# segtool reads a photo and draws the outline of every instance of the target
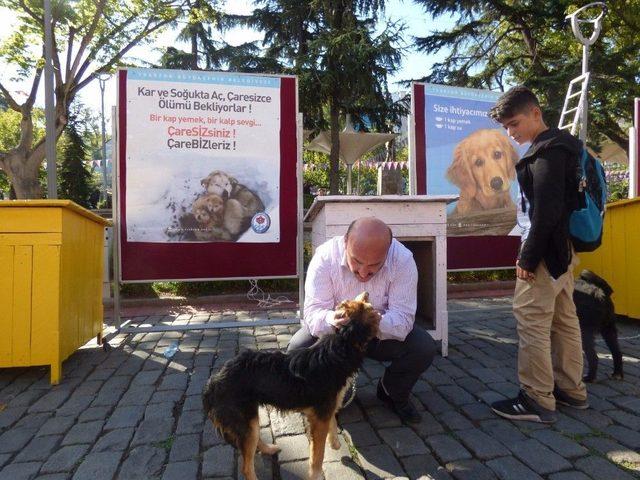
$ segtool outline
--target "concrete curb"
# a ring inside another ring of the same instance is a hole
[[[447,283],[447,289],[448,293],[455,292],[459,292],[488,291],[494,291],[513,290],[515,287],[515,280],[505,280],[503,281],[489,281],[485,282],[463,283],[457,284]]]
[[[230,304],[243,304],[256,301],[248,298],[246,294],[221,294],[196,297],[163,297],[127,298],[121,299],[121,307],[166,306],[175,306],[217,304],[223,305]],[[456,284],[447,284],[448,298],[466,298],[512,296],[516,281],[492,281],[490,282],[483,282]],[[277,292],[270,294],[271,298],[283,296],[288,298],[297,304],[298,298],[298,292]],[[103,299],[103,306],[107,309],[113,308],[113,298]],[[278,309],[282,306],[275,306],[270,308]]]
[[[453,299],[480,298],[487,298],[513,296],[515,287],[515,281],[508,280],[506,281],[498,281],[482,282],[463,284],[448,284],[447,289],[447,299]]]
[[[216,304],[245,304],[249,302],[256,302],[257,300],[248,298],[246,294],[222,294],[220,295],[212,295],[196,297],[185,297],[181,296],[169,297],[151,297],[129,298],[121,298],[120,303],[122,307],[161,306],[176,306],[193,305]],[[298,292],[276,292],[268,294],[273,298],[281,296],[287,297],[297,305],[298,297]],[[113,298],[103,299],[103,307],[110,309],[113,307]],[[283,308],[280,306],[274,307],[265,307],[268,308]]]

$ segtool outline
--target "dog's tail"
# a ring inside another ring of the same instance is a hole
[[[240,449],[250,431],[250,419],[257,416],[257,405],[255,408],[255,415],[244,411],[241,404],[235,399],[225,393],[224,377],[218,374],[210,377],[203,391],[203,408],[205,413],[221,436],[230,444]]]

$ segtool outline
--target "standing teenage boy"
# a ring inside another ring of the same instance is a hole
[[[544,121],[538,99],[530,90],[522,86],[513,88],[499,98],[489,115],[506,129],[509,136],[519,144],[531,142],[531,146],[515,166],[521,193],[520,206],[524,214],[522,242],[516,264],[517,277],[513,305],[519,339],[518,360],[518,372],[521,389],[516,398],[496,402],[492,404],[493,411],[499,415],[514,420],[525,420],[549,423],[556,421],[556,403],[582,409],[588,408],[586,387],[582,380],[583,364],[580,329],[573,299],[573,267],[577,262],[569,237],[569,216],[578,203],[576,169],[581,142],[567,132],[548,127]]]

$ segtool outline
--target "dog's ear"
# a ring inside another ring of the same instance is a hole
[[[234,187],[239,183],[237,179],[235,177],[228,175],[229,182],[230,182],[233,187]]]
[[[355,300],[356,301],[367,303],[369,302],[369,293],[366,291],[364,291],[356,297]]]
[[[453,160],[446,173],[446,177],[450,182],[459,187],[461,200],[474,198],[477,190],[475,180],[473,176],[466,151],[466,141],[462,140],[455,148],[453,156]]]

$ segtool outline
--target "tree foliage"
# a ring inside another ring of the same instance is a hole
[[[434,53],[446,48],[449,53],[443,61],[434,65],[431,74],[423,79],[429,82],[470,87],[505,90],[510,85],[523,84],[533,89],[541,98],[550,124],[557,124],[566,91],[570,80],[580,75],[582,66],[582,46],[575,38],[565,17],[583,5],[571,0],[524,0],[515,2],[508,0],[414,0],[435,17],[449,15],[457,19],[455,27],[447,31],[436,31],[428,36],[415,39],[417,48],[426,53]],[[590,49],[591,84],[589,90],[589,141],[596,146],[605,135],[624,149],[629,149],[626,128],[631,124],[633,98],[640,95],[640,44],[637,40],[637,33],[640,28],[640,0],[607,2],[608,9],[599,39]],[[589,38],[593,28],[585,23],[582,33]],[[587,11],[589,18],[594,18],[598,10]]]
[[[376,23],[385,3],[381,0],[320,0],[309,2],[289,0],[258,0],[252,15],[244,19],[246,25],[264,32],[263,54],[253,60],[248,69],[259,67],[274,73],[294,74],[298,76],[301,107],[304,117],[305,127],[312,130],[330,129],[332,141],[329,168],[330,192],[336,194],[339,188],[339,134],[342,116],[349,113],[361,129],[388,130],[404,111],[403,105],[393,101],[388,89],[387,77],[398,69],[401,57],[400,38],[403,26],[389,23],[380,33],[376,32]]]
[[[215,33],[223,32],[236,25],[238,21],[236,16],[226,14],[222,8],[222,0],[185,0],[184,14],[173,22],[173,27],[178,29],[177,41],[187,43],[190,47],[187,52],[173,46],[166,48],[160,60],[160,64],[163,68],[193,70],[204,69],[204,70],[219,69],[232,65],[237,57],[241,57],[247,54],[246,46],[234,47],[221,40],[215,39]],[[250,50],[255,54],[255,47],[250,45]]]
[[[124,62],[124,57],[135,46],[147,41],[156,33],[182,15],[186,0],[52,0],[53,34],[53,53],[56,139],[61,135],[67,122],[68,109],[78,92],[101,73],[110,72]],[[44,138],[36,139],[34,132],[33,110],[44,67],[43,1],[39,0],[0,0],[0,6],[8,9],[16,15],[17,26],[0,47],[0,61],[14,68],[19,78],[32,82],[26,99],[22,104],[13,96],[7,85],[0,83],[0,95],[9,108],[21,115],[20,137],[18,142],[7,149],[0,150],[0,169],[4,171],[13,185],[18,198],[36,198],[40,196],[38,173],[45,156]]]
[[[78,120],[78,108],[75,112],[71,113],[63,135],[58,145],[59,155],[57,174],[58,174],[58,197],[62,199],[69,199],[86,208],[95,207],[90,203],[90,198],[95,188],[92,179],[92,175],[85,163],[90,157],[87,146],[83,138],[82,125]]]

